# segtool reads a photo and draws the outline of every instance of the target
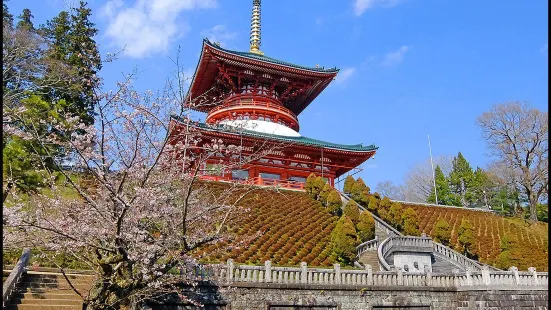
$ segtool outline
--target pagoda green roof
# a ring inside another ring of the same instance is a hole
[[[378,149],[374,144],[366,146],[362,144],[347,145],[328,142],[302,136],[296,137],[257,132],[255,131],[241,128],[237,128],[232,126],[201,123],[193,123],[194,127],[206,130],[232,134],[241,134],[245,136],[256,137],[283,142],[287,142],[305,145],[346,151],[359,152],[365,152],[374,151]],[[182,121],[179,117],[173,116],[172,118],[180,122]]]
[[[270,57],[249,52],[243,52],[235,51],[223,48],[219,45],[215,43],[211,42],[205,37],[204,43],[212,47],[223,51],[231,54],[256,60],[263,61],[270,63],[275,64],[286,66],[294,68],[318,72],[335,73],[339,71],[339,69],[335,67],[326,69],[323,67],[309,67],[298,65],[283,61]]]

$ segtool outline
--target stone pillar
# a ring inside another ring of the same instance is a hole
[[[373,275],[372,266],[368,264],[366,266],[365,264],[365,269],[367,272],[367,280],[366,278],[367,285],[373,285],[374,283],[373,279]]]
[[[534,267],[529,267],[528,270],[531,274],[532,273],[534,281],[533,280],[534,285],[539,285],[539,282],[537,276],[536,268]]]
[[[340,264],[336,263],[334,264],[335,278],[335,283],[340,284],[341,282],[341,277]]]
[[[226,278],[227,283],[231,283],[233,280],[233,276],[234,266],[233,261],[232,259],[228,259],[227,262],[227,270],[228,268],[227,275],[227,280]]]
[[[515,280],[515,284],[519,285],[520,283],[520,276],[519,278],[518,268],[516,266],[512,266],[508,269],[513,273]]]
[[[269,283],[270,282],[272,281],[271,276],[272,276],[271,271],[271,261],[269,260],[267,261],[265,261],[265,282]]]
[[[427,286],[431,286],[432,284],[432,273],[431,269],[428,265],[424,265],[424,271],[426,275],[426,284]]]
[[[300,263],[301,273],[301,283],[306,284],[307,282],[307,264],[306,262],[302,262]]]
[[[485,265],[486,266],[483,266],[481,270],[483,283],[486,285],[490,285],[491,283],[490,278],[489,267]]]
[[[397,267],[396,270],[397,268],[397,283],[398,285],[402,285],[404,284],[403,277],[403,272],[401,267]]]

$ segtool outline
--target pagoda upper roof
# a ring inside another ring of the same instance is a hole
[[[250,70],[267,74],[270,76],[282,76],[281,83],[287,83],[294,80],[309,85],[304,93],[298,97],[282,103],[296,115],[303,111],[335,77],[340,69],[335,68],[311,67],[302,66],[279,60],[268,56],[245,52],[235,51],[223,48],[217,44],[204,39],[201,54],[189,90],[186,102],[188,105],[192,99],[197,100],[190,108],[203,112],[207,112],[215,106],[219,104],[221,98],[217,98],[212,92],[213,87],[215,88],[217,84],[217,78],[219,74],[220,66],[228,66],[245,71]]]
[[[280,60],[264,55],[248,52],[243,52],[235,51],[223,48],[216,44],[211,42],[205,38],[203,43],[205,44],[223,51],[240,56],[271,63],[290,67],[300,69],[319,72],[338,73],[339,69],[335,67],[331,68],[317,67],[310,67],[298,65]]]
[[[356,152],[360,152],[362,153],[375,151],[379,148],[372,144],[367,146],[360,144],[348,145],[329,142],[301,136],[296,137],[294,136],[285,136],[261,132],[232,126],[213,124],[200,123],[196,122],[191,126],[203,130],[228,134],[247,136],[257,138],[262,138],[279,142],[288,142],[292,144],[296,144],[322,148],[327,149],[332,149],[341,151]],[[172,119],[181,122],[180,118],[176,116],[172,116]]]

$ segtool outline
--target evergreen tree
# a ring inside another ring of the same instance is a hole
[[[22,12],[18,17],[20,20],[17,25],[17,29],[23,29],[29,31],[35,31],[34,26],[32,22],[32,18],[34,17],[29,9],[25,8]]]
[[[379,201],[376,197],[375,195],[374,195],[370,197],[369,200],[367,207],[368,210],[373,213],[377,213],[377,212]]]
[[[342,202],[341,197],[338,191],[334,189],[332,190],[331,190],[327,198],[327,202],[326,207],[331,214],[336,215],[340,215],[342,206]]]
[[[377,211],[377,215],[382,219],[385,221],[389,222],[390,220],[389,215],[389,211],[392,205],[392,201],[387,197],[384,197],[383,199],[379,201]]]
[[[327,198],[329,194],[333,189],[329,183],[325,183],[325,184],[319,194],[318,199],[322,204],[324,206],[326,206],[327,202]]]
[[[352,222],[348,217],[342,216],[337,223],[331,235],[331,239],[332,255],[333,260],[343,264],[349,265],[354,259],[356,255],[356,249],[358,237],[357,236],[356,231]]]
[[[14,19],[12,14],[10,14],[6,2],[8,2],[8,0],[4,0],[3,3],[3,27],[6,27],[13,28],[13,23]]]
[[[358,207],[355,202],[352,199],[348,201],[343,210],[343,215],[349,217],[355,225],[357,225],[359,221],[360,211]]]
[[[417,213],[413,208],[408,208],[403,212],[402,217],[402,222],[403,232],[405,235],[412,236],[418,236],[420,235],[419,226],[419,221]]]
[[[465,255],[472,257],[473,253],[472,251],[474,247],[475,242],[474,233],[474,227],[470,221],[466,219],[462,219],[461,224],[458,230],[458,243],[460,251]]]
[[[346,194],[350,194],[352,188],[355,182],[354,178],[350,175],[346,177],[344,182],[343,191]]]
[[[435,225],[434,229],[434,233],[435,241],[439,242],[447,246],[449,245],[451,237],[451,228],[449,224],[446,220],[442,219],[440,219]]]
[[[371,240],[375,238],[375,222],[373,217],[370,213],[366,211],[362,211],[360,214],[358,223],[356,226],[357,233],[360,240],[360,242],[365,242],[369,240]]]
[[[358,178],[351,188],[350,193],[351,198],[360,203],[361,200],[360,197],[365,190],[367,186],[365,184],[362,178]]]
[[[52,102],[63,98],[70,104],[70,108],[67,112],[75,116],[79,116],[82,122],[86,124],[93,124],[94,107],[97,102],[94,90],[99,86],[100,80],[96,75],[102,66],[100,55],[96,43],[93,38],[98,31],[90,20],[91,12],[86,2],[80,1],[79,8],[73,8],[71,14],[65,11],[60,12],[58,16],[47,22],[46,26],[41,27],[41,31],[51,43],[50,57],[62,61],[75,70],[75,79],[67,82],[66,87],[49,89],[49,98]]]
[[[401,230],[402,219],[403,209],[401,204],[397,202],[392,202],[388,212],[388,216],[390,224],[398,230]]]
[[[438,200],[438,204],[442,205],[446,205],[461,206],[457,195],[454,194],[450,189],[448,180],[444,174],[438,164],[435,169],[435,179],[437,196]],[[427,203],[436,203],[436,198],[434,192],[431,191],[431,193],[427,199]]]
[[[316,195],[318,195],[314,192],[316,176],[314,173],[311,173],[307,178],[304,186],[305,188],[306,193],[312,198],[315,199]]]
[[[453,192],[459,197],[460,201],[460,205],[466,208],[474,201],[474,196],[475,176],[473,170],[467,160],[463,156],[460,151],[457,156],[453,158],[452,165],[452,171],[450,172],[449,179],[450,186]]]

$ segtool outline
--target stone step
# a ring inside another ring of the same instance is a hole
[[[60,273],[60,269],[59,268],[45,267],[39,267],[27,266],[27,271],[31,272],[43,272]],[[94,270],[86,270],[68,269],[64,269],[65,274],[94,274]],[[9,269],[7,267],[6,265],[5,269]]]
[[[371,265],[373,271],[379,271],[379,263],[378,258],[377,251],[365,251],[360,257],[358,261],[364,265]]]
[[[56,278],[30,277],[24,277],[22,281],[24,282],[43,283],[67,283],[67,280],[63,278]],[[74,278],[68,280],[73,284],[88,284],[92,285],[95,281],[95,279],[93,278],[89,279]]]
[[[55,273],[51,272],[43,272],[27,271],[25,274],[26,276],[31,277],[50,278],[65,279],[64,275],[58,272]],[[66,273],[65,275],[70,279],[74,279],[78,278],[83,279],[92,279],[96,276],[94,275],[88,274],[84,274]]]
[[[5,308],[7,310],[82,310],[84,306],[80,305],[53,305],[47,304],[47,305],[25,304],[19,304],[17,305],[10,305]]]
[[[83,301],[82,300],[72,299],[32,299],[24,298],[22,299],[13,299],[10,303],[14,305],[21,305],[19,304],[30,305],[71,305],[78,306],[78,305],[82,306]]]
[[[25,288],[43,288],[47,289],[51,288],[60,289],[71,289],[71,287],[67,281],[59,282],[52,283],[52,282],[48,283],[40,282],[28,282],[23,279],[23,281],[18,284],[18,288],[24,289]],[[85,289],[89,290],[92,286],[92,284],[90,283],[72,283],[73,286],[78,289]]]
[[[70,288],[62,288],[40,287],[29,287],[21,288],[23,287],[18,287],[14,290],[14,294],[22,294],[29,293],[37,295],[46,294],[50,293],[53,294],[77,294]],[[77,287],[78,291],[83,294],[87,294],[90,288],[81,288]]]
[[[66,290],[56,291],[58,290],[44,290],[44,292],[17,292],[13,295],[13,299],[36,299],[40,300],[47,299],[60,299],[77,300],[81,300],[81,297],[72,291]]]

